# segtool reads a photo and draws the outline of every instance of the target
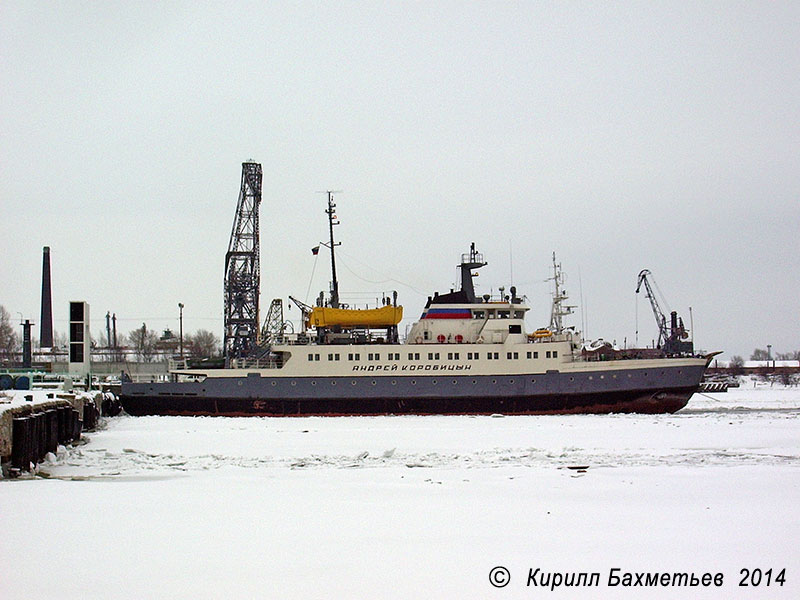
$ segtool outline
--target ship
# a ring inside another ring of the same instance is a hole
[[[397,329],[404,313],[396,292],[372,309],[357,309],[340,304],[335,271],[334,240],[331,234],[330,248],[333,276],[330,299],[321,294],[314,307],[292,299],[302,309],[302,329],[296,333],[281,327],[263,339],[258,352],[231,358],[222,366],[172,369],[168,382],[122,382],[120,400],[129,415],[305,416],[380,415],[520,415],[631,413],[673,413],[683,408],[698,389],[706,369],[715,354],[694,354],[692,343],[683,341],[641,349],[619,349],[601,340],[587,344],[575,327],[564,326],[564,318],[572,312],[562,285],[564,276],[553,254],[553,291],[550,324],[527,333],[525,319],[529,304],[513,285],[494,294],[476,295],[473,278],[487,263],[473,242],[457,266],[460,273],[460,288],[429,296],[420,316],[401,340]],[[673,322],[674,338],[686,338],[686,329]]]

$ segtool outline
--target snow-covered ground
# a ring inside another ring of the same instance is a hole
[[[676,415],[629,415],[518,417],[233,418],[122,417],[108,420],[106,429],[87,435],[88,443],[60,453],[55,461],[42,464],[39,477],[0,483],[0,598],[524,598],[548,596],[567,598],[800,598],[800,425],[800,391],[747,383],[724,394],[694,395],[688,407]],[[722,587],[611,587],[608,574],[616,567],[622,573],[723,573]],[[598,587],[528,587],[528,572],[539,568],[537,584],[544,573],[600,573]],[[762,569],[759,587],[739,587],[742,569]],[[501,589],[490,584],[490,570],[507,567],[511,580]],[[772,569],[772,585],[766,586],[766,569]],[[784,568],[784,585],[773,581]]]

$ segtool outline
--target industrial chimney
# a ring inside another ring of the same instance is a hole
[[[53,348],[53,342],[52,298],[51,291],[50,256],[50,248],[46,245],[43,250],[42,285],[41,308],[40,331],[40,346],[44,348]]]

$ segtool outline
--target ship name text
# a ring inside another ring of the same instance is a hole
[[[382,371],[386,372],[401,371],[470,371],[472,365],[468,364],[421,364],[401,365],[395,364],[363,365],[354,365],[351,371],[368,372]]]

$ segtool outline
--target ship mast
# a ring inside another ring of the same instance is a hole
[[[338,281],[336,272],[335,253],[334,249],[336,245],[341,245],[334,242],[334,238],[333,227],[339,223],[335,214],[335,209],[336,205],[333,201],[333,191],[328,190],[328,208],[324,211],[328,215],[329,223],[329,233],[330,237],[329,246],[331,257],[332,283],[331,284],[331,296],[330,303],[332,308],[339,308],[339,300]]]
[[[568,299],[566,291],[562,289],[564,278],[560,263],[556,263],[556,257],[555,252],[552,253],[554,277],[547,279],[554,282],[554,290],[551,311],[551,318],[549,328],[554,334],[559,334],[563,333],[563,326],[562,317],[573,313],[574,306],[564,306],[562,303]]]

